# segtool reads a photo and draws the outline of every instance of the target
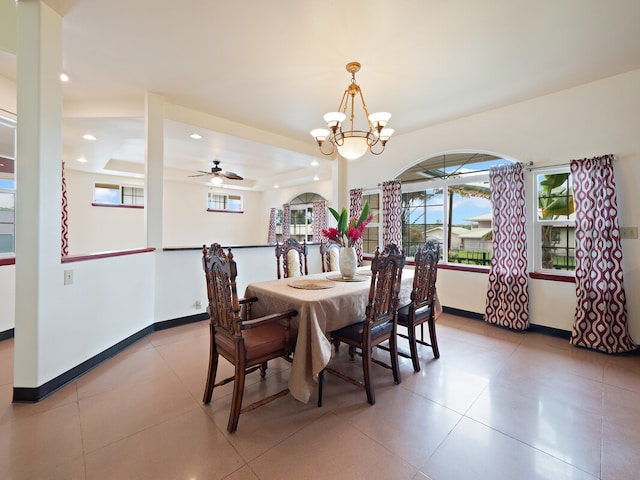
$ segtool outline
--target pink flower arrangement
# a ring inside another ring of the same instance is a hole
[[[344,207],[340,213],[330,207],[329,210],[337,222],[337,228],[322,229],[322,234],[327,238],[339,244],[344,247],[353,247],[357,241],[361,238],[368,223],[373,219],[369,212],[369,205],[366,201],[358,220],[354,217],[349,219],[347,211]]]

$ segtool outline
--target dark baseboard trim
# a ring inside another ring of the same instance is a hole
[[[14,337],[14,330],[12,327],[11,329],[4,331],[0,332],[0,341],[6,340]]]
[[[531,324],[528,330],[524,331],[539,333],[569,340],[571,336],[571,332],[569,331],[546,326]],[[462,317],[477,320],[484,321],[484,314],[443,306],[443,312]]]
[[[571,332],[566,330],[559,329],[551,327],[531,324],[528,330],[529,331],[537,333],[541,333],[546,335],[564,339],[569,340],[571,337]]]
[[[443,306],[443,313],[446,313],[462,317],[467,318],[478,320],[484,320],[484,314],[475,312],[468,311],[451,307]]]
[[[131,345],[153,332],[191,323],[198,322],[209,318],[208,314],[204,313],[155,323],[137,332],[100,353],[53,379],[38,387],[14,387],[13,392],[13,403],[35,403],[40,401],[66,385],[74,381],[81,376],[110,358],[121,352]]]
[[[154,323],[154,331],[158,331],[176,327],[209,319],[208,313],[202,313],[194,315],[188,316]]]

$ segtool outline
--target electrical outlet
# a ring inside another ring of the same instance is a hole
[[[64,270],[64,285],[68,285],[73,284],[73,270]]]
[[[620,235],[621,239],[638,239],[638,228],[639,227],[636,226],[632,227],[621,227],[620,230]]]

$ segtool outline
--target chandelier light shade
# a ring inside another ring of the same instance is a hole
[[[379,155],[384,151],[386,144],[395,130],[386,127],[387,123],[391,116],[389,112],[377,112],[369,114],[361,89],[356,82],[355,75],[360,69],[361,65],[357,62],[351,62],[346,65],[346,69],[352,76],[350,83],[344,92],[337,111],[328,113],[323,116],[328,128],[315,129],[310,132],[316,141],[323,155],[333,155],[336,149],[341,156],[349,161],[362,157],[368,150],[375,155]],[[366,119],[368,128],[359,130],[354,127],[356,96],[359,97]],[[348,130],[344,128],[348,117]]]

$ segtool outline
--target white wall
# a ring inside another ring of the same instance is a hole
[[[81,255],[109,251],[142,248],[146,247],[144,223],[144,210],[137,208],[128,208],[93,206],[95,183],[109,183],[141,186],[145,183],[140,179],[106,175],[99,175],[77,171],[65,166],[68,205],[69,255]]]
[[[626,74],[408,134],[395,136],[383,156],[363,158],[348,165],[348,188],[371,187],[391,177],[422,158],[441,152],[465,149],[498,153],[519,161],[534,161],[536,165],[565,163],[572,159],[610,153],[616,154],[615,166],[622,226],[638,226],[640,222],[637,181],[640,176],[640,141],[637,137],[640,123],[640,69]],[[199,250],[183,252],[160,252],[69,264],[60,267],[60,280],[63,269],[71,266],[75,273],[75,285],[62,287],[61,301],[56,308],[56,320],[45,347],[48,361],[40,377],[45,381],[153,322],[197,313],[193,302],[200,297],[205,305]],[[218,240],[224,243],[265,243],[269,208],[278,206],[305,191],[315,191],[330,199],[332,184],[325,182],[293,189],[269,192],[250,199],[260,212],[256,225],[241,224],[249,215],[236,215],[238,225],[224,231],[238,233],[238,238],[219,235],[215,214],[197,213],[198,218],[182,220],[185,211],[168,209],[165,218],[166,240],[180,245],[193,246]],[[531,279],[531,321],[536,324],[570,330],[575,302],[574,284]],[[487,276],[441,269],[439,273],[439,291],[444,305],[477,312],[483,312]],[[640,240],[623,240],[624,270],[631,334],[636,342],[640,341],[640,283]],[[240,271],[239,283],[270,276],[276,259],[257,251],[235,249]],[[0,292],[12,292],[13,266],[0,267]],[[84,175],[68,172],[68,187],[81,198],[84,193],[75,185]],[[191,197],[191,192],[168,184],[166,198]],[[102,215],[84,204],[79,206],[71,198],[78,217],[87,209],[94,215]],[[204,222],[211,229],[202,235],[197,233]],[[103,219],[104,223],[119,224],[121,220]],[[247,230],[258,233],[256,238],[248,236]],[[182,238],[181,228],[191,232]]]
[[[640,136],[637,129],[640,123],[640,69],[631,72],[498,109],[395,137],[390,142],[385,153],[379,157],[367,156],[349,164],[348,179],[349,187],[370,187],[394,177],[400,172],[422,159],[444,152],[464,150],[490,152],[521,162],[533,161],[536,166],[567,164],[570,160],[612,153],[617,157],[614,164],[620,209],[620,225],[625,226],[640,226],[639,194],[637,184],[640,177]],[[575,306],[575,285],[532,279],[530,305],[532,323],[570,330]],[[483,313],[487,281],[480,275],[443,270],[439,291],[445,305]],[[640,296],[634,293],[640,291],[640,240],[623,240],[623,263],[630,331],[635,341],[640,343]]]

